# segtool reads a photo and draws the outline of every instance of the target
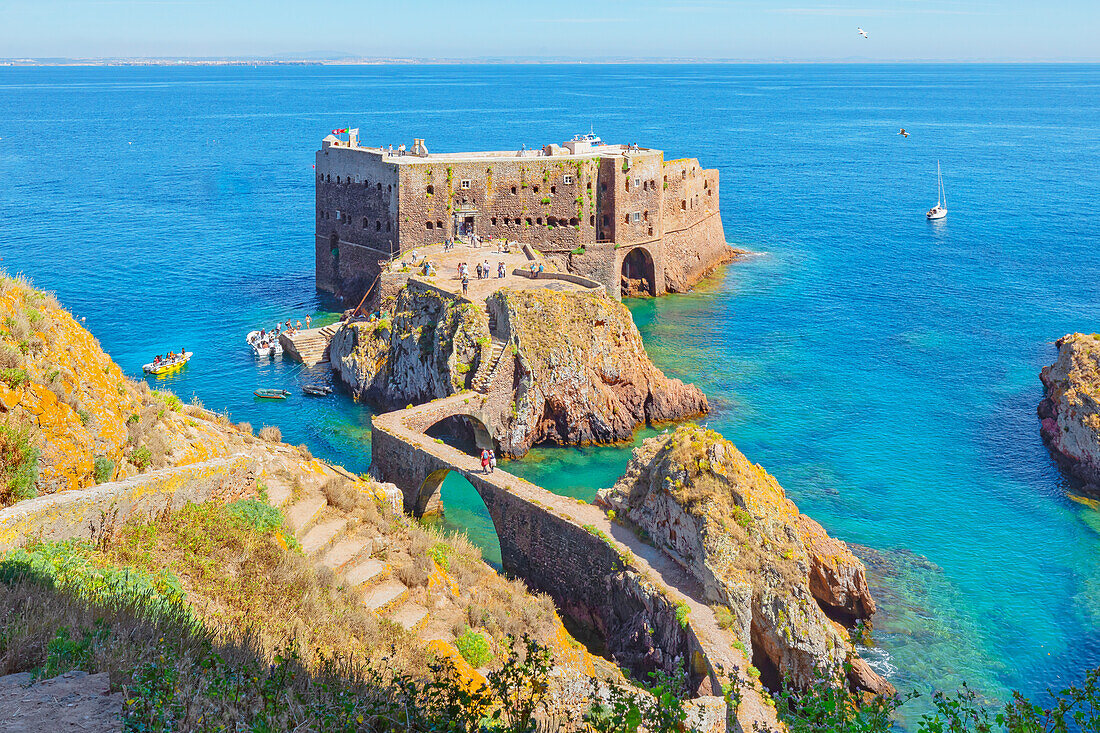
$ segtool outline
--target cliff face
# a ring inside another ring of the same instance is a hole
[[[487,317],[482,309],[423,283],[411,281],[397,295],[393,313],[378,321],[351,323],[338,331],[330,347],[330,357],[334,372],[356,397],[383,409],[395,409],[449,395],[466,388],[489,344]]]
[[[1038,406],[1042,437],[1056,459],[1074,476],[1083,482],[1087,491],[1100,492],[1100,334],[1086,334],[1074,333],[1057,340],[1058,356],[1055,364],[1042,368],[1041,379],[1046,389],[1045,397]]]
[[[514,388],[513,408],[504,418],[505,429],[500,439],[505,451],[519,456],[536,443],[572,444],[607,443],[630,439],[638,425],[682,419],[707,412],[707,399],[698,388],[665,376],[650,360],[628,310],[601,292],[560,292],[547,289],[503,290],[491,295],[486,303],[509,340],[505,358],[515,359],[511,385],[493,385]]]
[[[686,425],[673,432],[647,440],[635,452],[624,477],[611,489],[600,492],[597,501],[647,533],[661,548],[700,581],[709,600],[728,608],[730,627],[750,651],[754,663],[772,684],[785,676],[798,685],[810,684],[819,668],[838,674],[846,661],[851,664],[850,683],[877,692],[890,691],[890,686],[856,655],[842,624],[869,617],[875,610],[861,562],[840,541],[829,537],[817,523],[801,514],[772,476],[746,459],[732,444],[713,431]]]

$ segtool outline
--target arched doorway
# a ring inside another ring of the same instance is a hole
[[[621,276],[622,295],[625,297],[652,296],[656,294],[655,281],[655,271],[652,257],[644,248],[636,247],[627,254],[623,261]]]

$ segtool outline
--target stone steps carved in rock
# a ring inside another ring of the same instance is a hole
[[[367,590],[363,595],[363,603],[370,609],[382,614],[385,609],[394,606],[404,599],[408,592],[407,587],[398,580],[391,578]]]
[[[325,498],[319,494],[309,494],[290,507],[286,512],[287,524],[294,532],[296,537],[300,539],[305,530],[314,520],[326,504]]]
[[[273,507],[281,508],[291,500],[293,493],[292,487],[288,485],[285,481],[276,478],[266,477],[265,484],[267,488],[268,501]]]
[[[314,525],[300,540],[304,554],[309,555],[315,554],[327,546],[347,525],[347,519],[338,518],[320,522]]]
[[[355,557],[365,552],[369,554],[371,547],[371,540],[359,535],[350,535],[338,540],[323,555],[320,560],[321,565],[334,571],[338,571],[350,562]]]
[[[388,568],[385,563],[376,559],[368,558],[352,566],[344,575],[344,582],[350,587],[355,587],[376,581],[382,578]]]
[[[428,616],[428,609],[422,605],[412,602],[408,602],[403,605],[394,611],[388,616],[391,621],[400,625],[407,631],[412,631],[425,622]]]

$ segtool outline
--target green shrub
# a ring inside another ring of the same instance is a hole
[[[15,388],[28,381],[28,374],[26,370],[21,368],[5,368],[0,371],[0,381],[7,383],[9,387]]]
[[[582,245],[571,251],[571,254],[576,255],[583,255],[586,253],[586,249],[584,245]]]
[[[682,628],[686,629],[688,625],[688,620],[690,612],[690,609],[686,602],[682,601],[678,601],[675,607],[675,616],[678,623]]]
[[[136,413],[132,413],[126,420],[127,424],[135,424],[140,422],[140,415]]]
[[[451,549],[450,545],[445,542],[437,542],[433,547],[429,549],[428,554],[432,559],[441,569],[445,571],[449,569],[449,557]]]
[[[146,446],[141,446],[130,452],[129,461],[143,471],[147,469],[151,463],[152,459],[152,454],[150,449]]]
[[[0,425],[0,506],[6,506],[17,501],[36,497],[35,483],[38,477],[38,465],[39,451],[31,444],[29,431],[25,429],[16,429],[8,426]]]
[[[82,409],[78,409],[77,414],[82,424],[86,426],[90,423],[91,419],[90,413]]]
[[[541,199],[541,203],[545,205],[549,205],[551,202],[550,196],[546,196]]]
[[[228,505],[227,510],[229,514],[261,532],[271,532],[283,527],[284,517],[280,510],[256,499],[246,499],[237,501]]]
[[[493,658],[488,641],[484,635],[467,626],[464,631],[455,641],[456,647],[464,659],[472,666],[476,668],[485,667]]]
[[[179,411],[183,405],[182,401],[174,394],[168,391],[160,390],[155,392],[156,398],[165,404],[170,409],[174,411]]]
[[[115,466],[114,462],[102,456],[94,458],[94,477],[97,484],[108,482],[112,480],[114,476]]]

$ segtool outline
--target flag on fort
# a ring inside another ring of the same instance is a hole
[[[340,129],[336,129],[332,130],[332,134],[339,134],[346,133],[348,132],[348,128],[338,128]]]

